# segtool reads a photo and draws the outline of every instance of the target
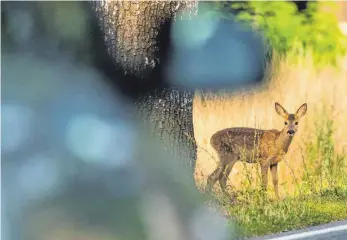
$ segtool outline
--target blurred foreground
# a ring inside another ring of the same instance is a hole
[[[90,16],[82,3],[67,5],[56,3],[2,3],[2,120],[3,137],[2,144],[2,238],[7,240],[74,239],[217,239],[231,239],[230,224],[223,215],[206,207],[205,200],[197,190],[188,167],[175,161],[174,157],[164,152],[162,142],[151,135],[136,116],[136,109],[129,99],[137,94],[131,94],[131,87],[123,88],[129,79],[115,71],[103,55],[102,48],[96,48],[93,41],[98,37],[90,24]],[[248,36],[235,25],[219,24],[213,26],[220,31],[210,32],[208,48],[217,49],[220,55],[222,45],[227,45],[228,55],[218,64],[206,60],[218,59],[218,55],[203,48],[189,52],[189,59],[181,51],[185,46],[179,46],[171,62],[175,73],[185,73],[192,82],[184,82],[181,75],[171,76],[169,84],[185,88],[228,86],[227,78],[231,77],[230,86],[259,82],[262,76],[263,52],[258,51],[252,62],[246,60],[253,53],[245,46],[236,49],[234,35],[224,33],[232,26],[239,32],[237,42]],[[259,39],[245,41],[254,47],[263,45]],[[211,73],[205,78],[197,74],[202,64],[206,73]],[[215,73],[219,73],[220,81],[213,82]],[[233,67],[228,66],[227,61],[238,63]],[[177,25],[179,35],[184,25]],[[185,32],[185,37],[193,37]],[[116,73],[107,74],[109,70]]]

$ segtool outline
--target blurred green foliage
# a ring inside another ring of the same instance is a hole
[[[342,33],[338,25],[338,21],[336,15],[331,12],[325,11],[318,11],[322,4],[330,8],[337,7],[336,3],[328,2],[309,2],[306,10],[299,12],[296,6],[293,2],[276,1],[266,2],[260,1],[238,2],[230,2],[221,1],[217,2],[209,3],[209,9],[213,9],[221,18],[229,18],[235,16],[237,20],[251,24],[254,29],[260,30],[264,34],[267,41],[274,51],[284,56],[290,55],[295,57],[299,57],[308,54],[312,54],[313,60],[316,65],[321,66],[321,64],[331,64],[335,65],[338,57],[346,54],[347,46],[347,38]]]

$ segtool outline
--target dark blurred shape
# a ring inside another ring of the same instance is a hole
[[[302,11],[307,9],[308,1],[293,1],[296,5],[299,11]],[[313,0],[312,2],[314,2]]]
[[[246,85],[259,83],[263,80],[265,64],[264,65],[265,51],[264,44],[260,35],[253,32],[249,27],[241,25],[232,20],[214,18],[206,19],[178,20],[173,29],[171,37],[173,44],[167,69],[167,77],[172,83],[184,87],[211,90],[219,90],[224,88],[237,89]]]

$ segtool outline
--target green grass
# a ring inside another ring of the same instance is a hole
[[[252,202],[242,202],[232,205],[226,202],[226,197],[221,202],[225,211],[236,224],[238,230],[242,236],[257,236],[284,231],[290,230],[327,223],[334,221],[347,219],[347,190],[339,190],[328,192],[319,195],[284,199],[279,201],[274,201],[267,198],[260,201],[259,199]]]

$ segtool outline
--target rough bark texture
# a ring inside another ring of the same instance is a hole
[[[192,102],[194,93],[186,92],[171,88],[169,89],[163,89],[155,91],[154,94],[140,98],[137,104],[140,116],[150,124],[156,137],[159,137],[166,148],[165,150],[174,155],[177,160],[187,163],[194,169],[195,168],[196,154],[196,143],[194,138],[194,134],[192,112],[193,105]]]
[[[190,9],[193,15],[196,10],[197,2],[191,1],[183,2],[157,1],[143,1],[139,2],[129,1],[104,1],[92,3],[101,27],[105,34],[105,40],[109,52],[113,57],[117,65],[123,69],[124,74],[136,77],[138,81],[142,81],[146,84],[152,82],[166,82],[163,78],[162,69],[169,46],[169,22],[175,18],[177,12],[182,9]],[[182,161],[187,162],[194,170],[196,158],[196,144],[194,138],[192,109],[194,92],[186,92],[179,89],[168,87],[164,87],[156,90],[148,94],[140,96],[136,101],[140,115],[152,128],[153,133],[162,140],[167,150],[175,155],[178,161]]]
[[[102,1],[92,3],[98,15],[99,20],[105,32],[105,40],[108,46],[110,54],[112,55],[118,64],[122,67],[126,74],[133,74],[142,77],[147,73],[150,73],[159,62],[159,47],[160,43],[158,38],[164,24],[169,20],[175,17],[175,13],[181,9],[190,8],[193,10],[196,4],[194,1],[181,2],[165,1],[143,1],[139,2],[133,1]]]

